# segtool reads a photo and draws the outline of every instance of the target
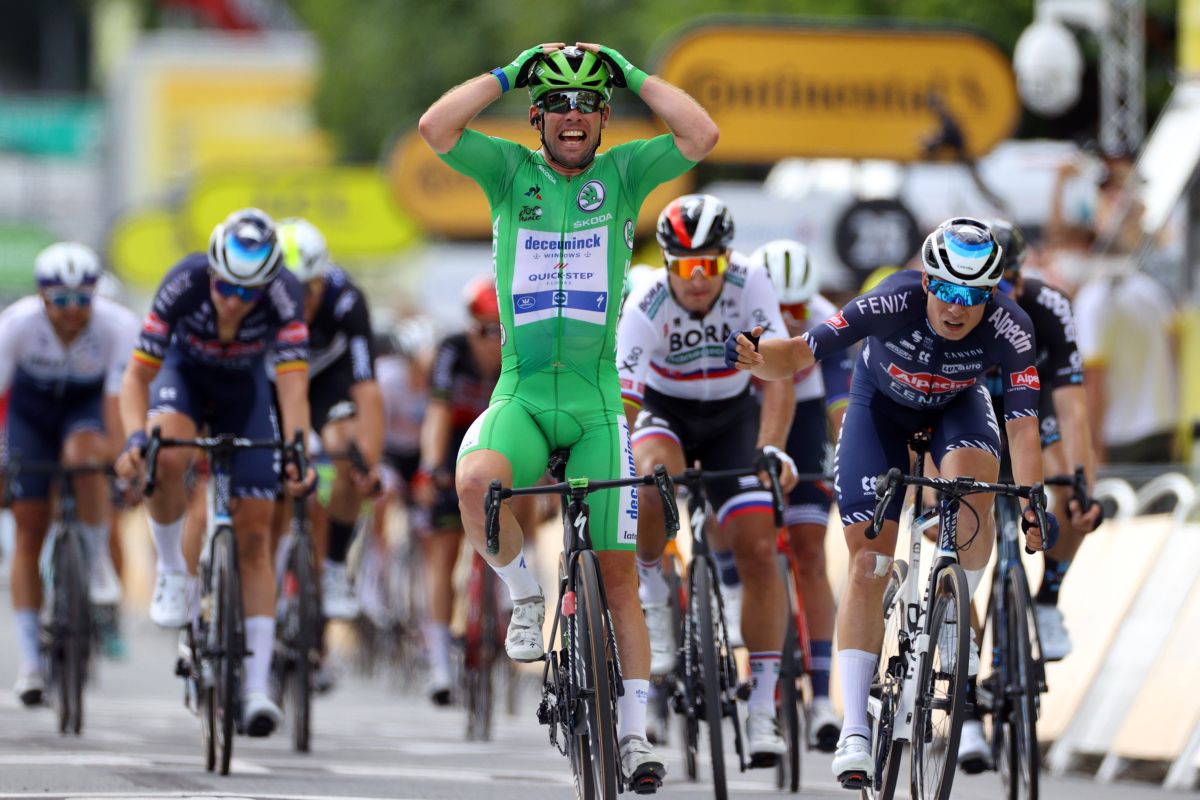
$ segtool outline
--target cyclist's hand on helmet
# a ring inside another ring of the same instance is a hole
[[[286,492],[293,498],[301,498],[310,494],[317,487],[317,473],[311,464],[308,468],[302,481],[295,463],[286,463],[284,471],[284,483]]]
[[[1086,511],[1083,510],[1079,501],[1075,499],[1069,500],[1068,507],[1070,514],[1072,527],[1083,532],[1092,532],[1104,521],[1104,513],[1101,504],[1094,498],[1089,498],[1089,505]]]
[[[647,73],[633,65],[629,60],[616,50],[610,47],[593,43],[577,42],[575,46],[582,50],[587,50],[599,54],[608,65],[611,75],[613,86],[620,88],[628,88],[636,94],[640,92],[643,84],[648,77]]]
[[[509,64],[491,71],[500,83],[503,92],[513,88],[520,88],[528,85],[528,79],[533,62],[543,55],[563,48],[565,44],[560,42],[539,44],[529,48],[521,53]]]
[[[749,370],[765,361],[764,357],[758,351],[758,340],[764,331],[763,326],[757,326],[750,331],[736,331],[729,336],[725,343],[725,361],[727,366],[743,370]]]
[[[1038,526],[1036,512],[1031,508],[1026,508],[1023,513],[1021,525],[1026,537],[1026,546],[1033,551],[1049,550],[1053,548],[1059,537],[1060,527],[1056,516],[1050,511],[1045,512],[1048,530],[1042,532]]]
[[[127,440],[124,448],[114,464],[114,470],[119,478],[132,483],[140,478],[144,466],[143,461],[144,449],[148,441],[145,431],[135,431]]]

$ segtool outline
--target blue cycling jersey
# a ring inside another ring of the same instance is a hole
[[[261,373],[264,358],[273,350],[275,373],[307,368],[309,336],[303,310],[304,288],[289,270],[281,270],[252,309],[246,314],[232,340],[219,340],[216,315],[210,295],[210,280],[207,256],[199,253],[187,256],[167,273],[157,292],[150,311],[145,318],[134,359],[158,369],[169,354],[191,365],[241,371],[256,369]]]
[[[923,410],[943,409],[957,396],[972,387],[995,364],[1003,374],[1004,420],[1037,416],[1040,381],[1035,363],[1036,351],[1032,322],[1015,301],[997,291],[985,306],[982,322],[959,341],[947,339],[935,333],[927,315],[927,300],[919,272],[904,271],[889,277],[873,290],[851,301],[834,315],[803,335],[818,360],[842,351],[862,339],[868,339],[856,367],[856,379],[852,394],[860,389],[858,377],[864,381],[863,389],[871,389],[902,406]]]

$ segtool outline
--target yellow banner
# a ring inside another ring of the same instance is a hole
[[[994,44],[977,35],[954,31],[842,29],[720,24],[693,29],[679,38],[662,59],[657,74],[687,91],[709,111],[721,130],[720,142],[707,161],[765,163],[788,157],[878,158],[911,161],[927,158],[926,143],[939,137],[944,127],[937,107],[943,106],[960,130],[967,155],[978,158],[1014,132],[1019,116],[1019,105],[1010,61]]]
[[[486,238],[491,236],[490,213],[486,197],[475,182],[446,166],[413,129],[400,138],[391,153],[388,166],[389,180],[394,195],[407,212],[428,231],[454,237],[471,238]],[[476,118],[470,127],[485,134],[515,141],[533,149],[540,147],[538,134],[527,121],[501,118]],[[639,234],[651,230],[662,208],[672,199],[689,191],[692,180],[688,174],[655,188],[644,202],[638,220]],[[601,150],[629,141],[654,137],[661,132],[644,120],[622,120],[613,118],[604,130]]]
[[[145,291],[154,291],[170,267],[189,252],[205,249],[207,237],[187,241],[175,214],[167,209],[146,209],[123,215],[109,231],[108,260],[113,270],[130,288]]]
[[[1181,72],[1193,75],[1200,73],[1200,0],[1178,0],[1178,65]]]

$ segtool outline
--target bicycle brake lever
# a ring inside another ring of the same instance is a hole
[[[678,508],[675,502],[673,484],[670,476],[664,465],[658,463],[654,470],[654,482],[661,498],[664,511],[665,528],[668,536],[672,537],[680,530],[680,521]]]
[[[765,470],[768,474],[771,484],[772,505],[775,525],[776,529],[784,527],[784,501],[780,482],[780,461],[774,454],[764,454],[763,457]]]
[[[495,555],[499,553],[500,535],[499,514],[502,488],[499,480],[495,479],[490,484],[486,494],[484,506],[485,514],[486,550],[489,555]]]
[[[161,429],[158,425],[152,429],[150,440],[143,451],[143,456],[146,466],[146,478],[142,493],[144,497],[150,497],[154,493],[156,486],[157,457],[161,446]]]

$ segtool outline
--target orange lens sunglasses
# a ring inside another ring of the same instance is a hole
[[[726,256],[697,256],[675,257],[667,255],[666,260],[666,268],[671,272],[686,280],[691,279],[698,269],[708,278],[713,278],[719,276],[727,269],[728,261]]]

